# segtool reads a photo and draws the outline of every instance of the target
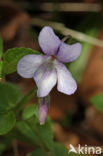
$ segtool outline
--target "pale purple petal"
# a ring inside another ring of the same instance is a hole
[[[44,124],[48,114],[48,108],[50,104],[50,99],[49,95],[47,96],[42,98],[38,98],[39,105],[38,106],[38,115],[40,123],[42,126]]]
[[[59,61],[64,62],[71,62],[78,58],[80,55],[82,47],[80,43],[78,43],[71,45],[66,44],[62,42],[62,44],[61,44],[58,52],[56,57],[57,57]]]
[[[48,26],[44,26],[39,35],[39,44],[43,52],[48,55],[55,55],[55,54],[57,51],[61,43],[60,39],[56,36],[52,28]]]
[[[34,74],[34,73],[37,69],[43,62],[45,60],[44,56],[38,55],[28,55],[24,56],[21,60],[20,58],[20,61],[18,62],[17,69],[18,74],[25,78],[32,78]]]
[[[34,75],[34,79],[36,82],[38,88],[37,95],[39,97],[44,97],[48,95],[51,90],[55,85],[57,80],[57,76],[56,71],[53,67],[53,64],[48,62],[43,63],[45,64],[41,64],[43,65],[39,67],[37,71],[36,71]]]
[[[40,125],[43,125],[44,124],[48,114],[48,109],[47,105],[46,105],[42,104],[44,105],[39,105],[39,106],[38,110],[39,108],[38,115],[40,123]]]
[[[68,95],[69,95],[73,94],[76,90],[77,89],[77,85],[71,74],[65,66],[66,65],[64,65],[61,63],[57,61],[55,61],[55,66],[57,70],[58,83],[57,86],[58,91],[59,91]]]

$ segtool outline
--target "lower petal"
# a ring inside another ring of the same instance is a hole
[[[57,87],[58,91],[59,91],[68,95],[69,95],[73,94],[76,90],[77,89],[77,85],[71,74],[65,66],[66,65],[64,65],[61,63],[57,61],[56,61],[55,65],[57,72],[58,83]]]
[[[38,88],[37,95],[39,97],[44,97],[48,95],[51,90],[55,85],[57,81],[57,75],[56,71],[53,67],[52,63],[49,63],[45,62],[45,63],[41,65],[35,73],[34,75],[34,79],[36,82]]]

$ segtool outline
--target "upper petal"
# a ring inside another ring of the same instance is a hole
[[[39,44],[43,52],[48,55],[55,55],[55,54],[57,51],[61,43],[60,38],[59,40],[58,36],[56,36],[52,28],[48,26],[44,26],[39,35]]]
[[[37,69],[43,62],[45,60],[44,56],[40,55],[27,55],[25,56],[21,59],[20,59],[19,63],[18,61],[17,70],[18,74],[25,78],[32,78],[34,74],[34,73]]]
[[[52,67],[54,66],[50,63],[46,62],[45,63],[41,65],[35,73],[34,76],[34,78],[38,87],[37,96],[40,97],[44,97],[48,95],[51,90],[55,85],[57,81],[57,77],[56,70]]]
[[[80,43],[78,43],[71,45],[66,44],[62,42],[59,49],[58,54],[57,52],[57,57],[60,61],[65,62],[71,62],[78,58],[80,55],[82,47]]]
[[[57,87],[58,91],[62,92],[68,95],[69,95],[73,94],[76,90],[77,89],[77,85],[71,74],[65,66],[66,65],[64,65],[61,63],[57,61],[56,60],[55,66],[57,70],[57,76],[58,82]]]

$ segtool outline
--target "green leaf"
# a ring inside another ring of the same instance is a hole
[[[5,150],[6,149],[6,145],[5,144],[0,142],[0,155],[2,155],[2,154]]]
[[[37,149],[32,152],[26,155],[29,156],[48,156],[46,152],[44,150],[37,148],[39,149]]]
[[[36,123],[37,124],[33,124],[33,120],[31,122],[31,119],[28,121],[30,125],[32,128],[33,130],[34,128],[34,132],[37,133],[40,144],[42,141],[42,144],[46,150],[51,151],[53,153],[54,152],[53,141],[53,129],[51,121],[49,118],[47,119],[45,124],[44,125],[40,125],[40,123],[36,121],[38,120],[36,119],[35,119],[35,115],[34,118],[35,120],[34,120]]]
[[[33,129],[28,125],[29,124],[24,121],[19,121],[21,122],[17,122],[17,126],[16,124],[17,128],[21,134],[25,137],[26,137],[26,138],[29,142],[30,143],[34,145],[39,145],[40,144],[39,141],[38,137],[35,133]]]
[[[28,120],[29,125],[33,128],[32,129],[36,130],[34,131],[38,133],[38,137],[40,138],[40,143],[42,139],[47,149],[50,149],[48,150],[53,151],[53,126],[51,121],[49,117],[47,118],[45,124],[41,126],[40,123],[39,119],[38,118],[38,109],[37,104],[35,110],[35,115],[31,118]]]
[[[9,136],[10,133],[0,138],[0,156],[2,156],[3,152],[9,147],[7,146],[10,146],[12,139],[13,138]]]
[[[57,156],[84,156],[82,155],[86,156],[88,155],[82,154],[78,154],[70,152],[69,154],[69,150],[61,144],[60,144],[56,142],[54,144],[54,153],[55,151],[54,155]],[[33,151],[32,152],[27,154],[27,156],[46,156],[50,155],[51,156],[51,153],[48,153],[41,149],[37,149]]]
[[[15,85],[8,83],[0,83],[0,112],[4,112],[9,110],[15,107],[18,102],[20,101],[23,96],[23,95],[20,89]]]
[[[3,52],[3,41],[1,35],[0,36],[0,60],[2,58]]]
[[[68,149],[63,146],[63,145],[58,143],[54,143],[54,155],[57,156],[68,156]],[[52,154],[48,154],[51,152],[48,153],[41,149],[37,149],[35,150],[31,153],[27,154],[27,156],[47,156]]]
[[[55,155],[56,156],[68,156],[68,152],[69,150],[61,144],[57,143],[54,143]]]
[[[31,121],[31,117],[29,121],[22,121],[17,123],[17,128],[21,134],[27,138],[27,139],[31,144],[36,145],[42,148],[47,150],[48,151],[54,152],[53,151],[53,130],[52,128],[50,119],[47,120],[45,124],[46,125],[41,126],[38,122],[37,124],[37,119],[35,120],[36,117],[34,116]]]
[[[3,135],[7,133],[14,127],[16,120],[14,113],[12,111],[5,114],[2,114],[1,112],[0,116],[0,135]]]
[[[23,120],[29,119],[30,118],[35,114],[36,106],[33,104],[29,105],[24,109],[22,116]]]
[[[71,152],[67,155],[72,156],[90,156],[90,154],[79,154]]]
[[[38,131],[41,139],[40,140],[42,139],[46,148],[50,151],[53,152],[53,134],[50,123],[48,122],[46,122],[44,126],[43,124],[42,126],[39,124],[38,124],[35,126],[37,131]]]
[[[90,102],[100,111],[103,112],[103,93],[101,93],[97,95],[90,98]]]
[[[21,47],[22,48],[13,48],[6,51],[3,56],[4,61],[3,66],[3,76],[14,72],[17,70],[17,64],[20,59],[24,56],[30,54],[40,54],[40,53],[29,48],[25,48]]]
[[[7,146],[5,143],[0,142],[0,156],[1,156],[4,151],[6,150]]]
[[[41,146],[41,142],[43,146],[46,146],[44,147],[51,151],[53,151],[53,128],[50,118],[48,117],[45,124],[41,126],[38,119],[38,107],[37,105],[33,106],[35,105],[32,105],[28,106],[26,110],[25,109],[23,113],[23,117],[26,121],[27,119],[27,122],[29,126],[34,131],[34,135],[35,133],[39,144],[37,144]],[[32,115],[32,118],[29,117]],[[29,134],[30,136],[30,133]],[[31,137],[32,139],[32,136]]]

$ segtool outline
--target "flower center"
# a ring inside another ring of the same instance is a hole
[[[53,54],[51,57],[51,61],[54,61],[56,58]]]

